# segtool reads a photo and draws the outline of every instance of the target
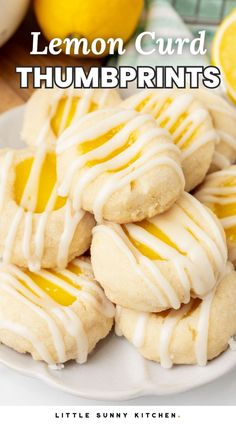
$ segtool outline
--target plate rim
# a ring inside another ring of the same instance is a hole
[[[218,375],[208,375],[203,378],[202,379],[203,373],[201,373],[201,379],[198,379],[194,384],[191,382],[185,383],[185,387],[179,385],[178,388],[170,387],[166,390],[158,389],[153,381],[146,381],[148,380],[139,381],[139,385],[133,389],[110,391],[105,390],[101,391],[97,389],[76,389],[70,388],[67,384],[65,385],[58,379],[52,378],[52,374],[48,374],[49,367],[41,361],[35,361],[35,365],[42,366],[43,367],[43,371],[24,367],[14,362],[12,363],[1,357],[1,349],[9,350],[16,356],[25,355],[14,351],[10,348],[4,345],[0,345],[0,363],[10,369],[16,371],[25,376],[42,381],[51,386],[71,395],[91,400],[106,401],[113,401],[117,402],[122,401],[126,401],[142,397],[155,396],[159,397],[184,393],[198,388],[219,379],[231,371],[236,368],[236,352],[229,349],[211,361],[209,361],[209,366],[212,361],[222,361],[222,356],[226,356],[225,360],[229,363],[227,366],[218,368]],[[206,368],[195,365],[186,365],[186,367],[197,367],[201,370]],[[63,370],[50,370],[54,373],[58,373],[63,372]],[[230,355],[235,357],[231,361],[227,361],[227,359]],[[29,357],[30,361],[34,361],[33,359]],[[160,364],[155,364],[159,367],[160,367]],[[167,372],[171,372],[171,370],[167,370]]]

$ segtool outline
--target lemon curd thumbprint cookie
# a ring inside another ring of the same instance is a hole
[[[141,355],[150,360],[158,362],[165,368],[169,368],[174,364],[197,364],[201,366],[206,365],[207,361],[216,357],[228,348],[231,338],[236,332],[236,273],[233,269],[232,264],[228,263],[224,275],[215,289],[202,300],[196,299],[191,299],[189,303],[183,306],[178,310],[170,310],[159,313],[142,313],[117,306],[116,321],[117,335],[123,335],[137,348]]]
[[[169,131],[175,144],[180,148],[181,154],[182,165],[186,181],[185,190],[189,191],[202,182],[210,166],[212,159],[216,141],[218,137],[216,132],[213,126],[211,116],[203,104],[198,101],[188,92],[184,92],[181,90],[145,90],[128,98],[122,103],[122,107],[129,109],[131,108],[139,112],[152,114],[158,125]]]
[[[67,196],[72,199],[74,210],[82,208],[94,214],[96,221],[100,222],[104,219],[119,223],[139,221],[147,217],[151,217],[168,209],[177,199],[183,191],[185,184],[180,162],[180,153],[165,130],[158,127],[154,119],[149,114],[145,115],[132,110],[116,109],[109,109],[91,113],[78,120],[61,135],[56,145],[58,178],[60,182],[59,192],[60,196]]]
[[[121,225],[106,222],[93,228],[93,237],[91,249],[91,259],[95,276],[97,280],[103,287],[108,298],[118,305],[135,310],[149,312],[157,312],[171,308],[177,309],[190,301],[190,296],[204,298],[215,286],[218,280],[224,272],[227,259],[227,249],[224,232],[218,220],[213,213],[190,194],[184,193],[168,211],[162,214],[140,222]]]
[[[52,366],[74,359],[79,363],[85,363],[88,355],[93,349],[99,340],[107,336],[112,327],[114,314],[114,307],[106,298],[101,288],[94,279],[89,259],[81,257],[70,263],[66,269],[60,271],[48,270],[43,270],[36,272],[21,269],[14,265],[0,263],[0,342],[21,353],[30,353],[35,360],[42,360]]]
[[[27,267],[32,270],[37,270],[41,268],[64,268],[70,260],[86,251],[89,247],[91,239],[91,231],[95,223],[92,215],[80,210],[74,211],[71,200],[67,198],[62,198],[57,195],[58,187],[56,172],[56,158],[55,153],[43,146],[37,149],[11,150],[4,150],[0,155],[0,255],[4,263],[10,263],[20,266]]]
[[[56,87],[52,89],[40,89],[35,91],[27,103],[23,124],[22,135],[23,140],[29,145],[37,145],[46,142],[50,144],[55,144],[57,139],[61,133],[77,119],[86,114],[96,110],[118,105],[121,101],[118,91],[114,89],[74,89],[76,88],[60,89]]]
[[[235,162],[236,158],[236,110],[224,99],[220,96],[215,94],[209,89],[199,89],[190,91],[194,96],[197,99],[202,102],[209,112],[212,118],[213,124],[217,132],[218,138],[216,144],[212,162],[209,172],[213,172],[228,167]]]
[[[199,188],[195,195],[198,199],[212,210],[220,220],[225,231],[228,247],[230,260],[236,265],[236,165],[229,166],[229,168],[210,174]]]

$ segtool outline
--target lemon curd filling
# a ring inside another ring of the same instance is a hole
[[[56,110],[50,122],[51,127],[53,132],[57,136],[71,124],[75,116],[76,112],[80,99],[77,95],[70,98],[66,96],[60,99],[57,104]],[[97,110],[98,106],[95,102],[91,101],[89,105],[89,110],[88,108],[87,113],[93,112],[93,111]]]
[[[168,108],[174,101],[168,97],[164,102],[156,114],[155,111],[155,107],[158,103],[154,103],[150,106],[149,111],[155,119],[158,119]],[[180,126],[189,116],[187,112],[183,112],[168,130],[172,136]],[[193,131],[190,135],[180,147],[182,151],[186,150],[192,143],[197,135],[199,131],[199,126],[193,130]],[[178,135],[173,138],[174,143],[178,145],[178,144],[187,132],[193,125],[193,122],[187,122],[182,131]],[[151,96],[147,97],[135,107],[136,111],[141,112],[142,110],[147,104],[151,98]],[[168,124],[170,120],[170,116],[166,116],[164,119],[159,122],[160,127],[165,128]]]
[[[30,174],[34,158],[32,157],[24,160],[17,164],[15,170],[15,197],[16,203],[20,205],[21,199]]]
[[[208,205],[217,216],[219,218],[225,218],[227,217],[236,215],[236,203],[231,203],[227,204],[218,204]]]
[[[155,251],[144,244],[138,241],[131,236],[125,228],[123,228],[127,236],[130,241],[139,252],[146,257],[152,260],[163,260],[163,258],[156,252]]]
[[[58,101],[57,105],[56,110],[51,120],[50,124],[53,131],[56,136],[58,136],[61,132],[63,130],[68,127],[71,123],[74,117],[79,100],[79,97],[73,97],[70,102],[70,104],[67,111],[67,106],[69,99],[68,97],[63,97]],[[64,121],[63,124],[63,128],[61,128],[62,124],[62,120]],[[65,114],[66,112],[66,116],[64,116]]]
[[[188,116],[187,112],[183,112],[185,113],[182,113],[171,127],[170,126],[169,132],[172,134],[176,131],[181,124],[186,120]],[[187,129],[186,126],[184,131],[186,132]],[[188,127],[191,125],[189,122]]]
[[[158,119],[161,114],[165,112],[168,107],[172,104],[173,100],[169,98],[167,98],[163,103],[158,111],[155,114],[156,105],[157,107],[157,102],[153,102],[148,109],[149,112],[153,115],[155,119]],[[152,98],[151,96],[148,96],[140,102],[135,108],[135,109],[137,112],[141,112],[143,109],[148,103]]]
[[[227,240],[231,242],[236,242],[236,226],[233,226],[227,229],[225,229],[225,232]]]
[[[214,203],[206,202],[206,204],[216,215],[219,219],[223,219],[228,217],[232,217],[236,215],[236,203],[233,199],[236,195],[236,192],[228,193],[222,193],[218,192],[216,197],[220,198],[218,203]],[[225,181],[218,185],[219,189],[224,188],[230,188],[236,186],[236,177],[228,177]],[[228,240],[232,242],[236,242],[236,226],[232,225],[231,227],[225,229],[226,236]],[[225,200],[227,200],[227,203],[220,203],[220,199]],[[230,202],[231,197],[233,202]]]
[[[15,179],[14,190],[15,200],[18,205],[22,206],[25,210],[40,213],[44,212],[51,197],[57,181],[56,172],[56,158],[55,154],[50,152],[46,154],[39,173],[35,178],[35,172],[33,172],[33,166],[35,158],[31,157],[24,160],[17,164],[15,170]],[[66,198],[56,197],[50,210],[57,210],[64,206],[66,202]],[[30,182],[33,182],[32,187],[31,186]],[[32,209],[32,204],[34,205]]]
[[[26,273],[40,289],[50,296],[55,302],[63,306],[69,306],[75,302],[76,298],[76,297],[72,295],[65,290],[54,283],[48,279],[45,278],[38,274],[32,273],[30,271],[26,271]],[[55,275],[57,274],[51,271],[50,270],[50,274],[57,276],[61,279],[61,276]]]
[[[144,220],[144,221],[141,222],[136,225],[138,225],[143,228],[151,234],[163,242],[171,247],[176,250],[183,255],[185,255],[185,252],[181,251],[177,245],[160,229],[157,226],[150,222]]]
[[[232,202],[230,202],[230,198],[235,198],[236,194],[236,192],[228,193],[220,193],[220,189],[223,188],[228,188],[235,187],[236,185],[236,178],[234,177],[229,177],[220,184],[218,185],[219,189],[219,193],[217,193],[217,197],[219,198],[219,202],[217,203],[213,203],[207,202],[207,206],[216,214],[218,218],[225,218],[236,215],[236,201],[235,203],[232,199]],[[228,200],[227,203],[220,203],[220,199],[224,200]]]
[[[146,105],[151,99],[151,96],[148,96],[140,102],[135,108],[135,109],[137,112],[141,112]]]
[[[106,133],[94,139],[86,141],[78,145],[78,155],[82,155],[86,154],[95,149],[102,146],[103,145],[111,139],[122,129],[124,125],[122,124],[110,130]]]
[[[111,140],[119,131],[121,131],[124,126],[123,124],[114,128],[101,136],[100,136],[95,139],[83,142],[78,147],[78,151],[79,155],[83,155],[95,149],[100,147]],[[128,137],[125,143],[115,149],[110,153],[106,156],[98,159],[92,159],[86,163],[86,167],[92,167],[106,162],[114,158],[123,152],[127,149],[133,144],[135,143],[140,133],[136,130],[131,133]],[[121,166],[113,169],[108,172],[118,172],[132,164],[140,157],[140,153],[138,153],[129,161],[125,163]]]
[[[142,228],[155,237],[174,249],[178,252],[183,255],[186,255],[186,253],[180,250],[178,246],[160,229],[155,225],[152,223],[148,221],[144,220],[144,221],[134,224]],[[163,257],[154,250],[148,246],[132,237],[125,226],[122,226],[123,230],[130,241],[136,248],[141,254],[152,260],[165,260],[165,258]]]
[[[164,102],[161,107],[157,112],[154,117],[156,119],[158,119],[167,109],[173,102],[174,101],[170,98],[167,98]]]
[[[76,279],[72,276],[79,276],[82,272],[80,268],[72,263],[68,266],[67,270],[71,271],[71,278],[61,273],[56,271],[48,270],[46,276],[42,273],[35,273],[28,270],[24,270],[24,274],[32,280],[32,286],[35,286],[35,290],[27,284],[27,280],[22,279],[18,279],[22,286],[28,290],[36,296],[40,298],[40,296],[37,292],[36,288],[39,288],[49,296],[57,303],[62,306],[70,306],[76,301],[77,297],[73,295],[68,291],[64,288],[61,287],[53,280],[55,277],[63,282],[79,290],[82,288],[77,284]],[[26,297],[28,295],[21,293]]]

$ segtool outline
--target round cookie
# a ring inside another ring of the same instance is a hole
[[[89,248],[91,240],[91,231],[95,223],[93,216],[83,211],[74,211],[70,199],[57,197],[58,184],[56,174],[56,157],[54,152],[41,145],[38,149],[10,150],[4,150],[0,156],[0,255],[5,263],[12,263],[19,266],[27,267],[32,270],[38,270],[42,268],[64,268],[70,260],[83,253]]]
[[[212,210],[220,220],[226,234],[226,238],[228,247],[230,260],[236,265],[236,165],[233,165],[228,168],[208,175],[204,182],[195,193],[196,198]]]
[[[118,223],[122,223],[138,221],[164,211],[170,207],[183,191],[184,179],[180,163],[180,151],[172,142],[165,130],[158,128],[153,118],[149,115],[140,114],[132,110],[114,109],[107,110],[93,112],[78,120],[65,131],[58,140],[56,149],[58,178],[61,183],[59,190],[60,196],[69,196],[73,201],[73,205],[76,210],[81,207],[95,215],[95,219],[100,222],[104,219]]]
[[[119,225],[105,222],[93,228],[93,236],[91,248],[91,259],[95,276],[104,289],[107,296],[112,302],[124,307],[146,312],[157,312],[171,308],[178,309],[182,303],[189,303],[190,296],[204,298],[215,286],[224,271],[227,258],[227,250],[224,232],[214,214],[188,193],[184,193],[171,209],[162,214],[135,224]]]
[[[228,102],[218,95],[212,93],[212,90],[201,89],[197,90],[189,90],[197,100],[201,101],[208,110],[212,118],[213,124],[218,134],[218,138],[209,173],[228,167],[236,161],[236,111]]]
[[[35,91],[27,103],[23,124],[22,135],[22,139],[29,145],[35,146],[42,142],[46,142],[50,144],[54,144],[59,135],[78,118],[94,110],[117,106],[121,101],[118,91],[114,89],[74,89],[76,88],[60,89],[56,87],[52,89],[42,89]]]
[[[188,304],[181,307],[178,311],[174,310],[170,310],[163,313],[142,313],[119,307],[117,309],[116,319],[117,333],[124,336],[137,347],[138,351],[146,358],[153,361],[160,362],[163,367],[169,368],[174,364],[191,364],[206,365],[207,361],[216,357],[227,349],[230,339],[236,332],[236,272],[232,270],[232,264],[229,263],[228,269],[226,274],[222,279],[216,289],[209,294],[203,300],[193,299]]]
[[[181,152],[182,165],[186,181],[185,190],[189,191],[202,182],[210,166],[216,142],[218,138],[217,134],[213,126],[211,118],[206,108],[189,93],[177,90],[143,90],[137,94],[126,99],[121,106],[128,109],[132,108],[139,112],[146,113],[150,113],[155,119],[158,125],[168,130],[172,137],[175,144],[180,148]]]
[[[0,342],[21,353],[30,353],[35,360],[41,360],[51,365],[62,364],[74,358],[78,363],[86,362],[88,353],[92,351],[98,341],[108,335],[113,323],[114,307],[105,297],[104,293],[94,279],[89,259],[81,258],[73,261],[66,269],[61,271],[43,270],[35,273],[21,269],[13,265],[0,264]]]

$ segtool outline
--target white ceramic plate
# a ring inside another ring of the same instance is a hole
[[[29,355],[19,354],[2,345],[0,347],[0,362],[24,374],[38,378],[64,391],[83,397],[101,400],[124,400],[147,395],[164,395],[182,392],[207,383],[227,373],[236,366],[236,352],[229,350],[203,368],[196,366],[176,366],[169,370],[165,370],[157,364],[144,360],[127,341],[114,335],[110,335],[107,339],[99,343],[92,355],[90,355],[88,363],[79,366],[74,362],[68,363],[62,371],[51,370],[43,363],[33,361]],[[24,146],[20,140],[20,131],[23,114],[23,107],[18,107],[0,116],[0,147],[11,147],[18,148]]]

